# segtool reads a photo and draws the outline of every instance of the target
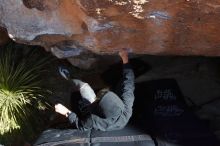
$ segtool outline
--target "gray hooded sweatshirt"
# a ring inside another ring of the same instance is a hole
[[[132,114],[132,110],[134,99],[134,74],[132,69],[129,64],[125,64],[124,66],[123,64],[123,78],[121,84],[121,93],[119,96],[114,93],[110,91],[107,92],[100,100],[101,101],[96,102],[93,106],[96,111],[101,111],[101,114],[95,114],[92,109],[90,113],[89,111],[84,118],[80,118],[73,112],[68,116],[70,123],[75,125],[79,130],[85,130],[94,129],[104,131],[118,130],[124,128],[128,122]]]

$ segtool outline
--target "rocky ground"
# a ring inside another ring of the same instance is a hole
[[[136,82],[149,81],[147,80],[166,78],[172,78],[176,79],[185,98],[189,106],[193,106],[192,102],[198,107],[193,111],[202,119],[204,119],[210,122],[210,127],[215,133],[218,137],[220,139],[220,97],[220,58],[192,57],[165,57],[147,56],[141,58],[153,68],[140,77],[136,79]]]
[[[143,61],[145,66],[149,69],[143,74],[136,79],[136,83],[148,81],[156,79],[171,78],[176,79],[187,102],[189,106],[198,105],[194,109],[195,113],[202,119],[206,120],[209,124],[211,129],[218,137],[220,139],[220,82],[220,59],[216,57],[215,58],[209,57],[191,57],[169,56],[156,56],[143,55],[136,57],[139,60]],[[52,96],[48,99],[53,103],[57,100],[62,101],[62,103],[70,107],[71,95],[73,90],[70,83],[69,83],[60,76],[58,72],[58,66],[66,66],[71,72],[73,78],[79,78],[87,82],[95,89],[99,89],[103,88],[108,87],[108,84],[104,81],[102,77],[102,73],[111,67],[112,59],[115,62],[119,62],[119,56],[100,56],[99,60],[104,62],[97,64],[99,65],[89,70],[83,70],[73,66],[66,60],[56,59],[58,58],[54,57],[54,61],[47,67],[49,71],[45,74],[44,79],[45,77],[46,88],[52,92]],[[56,120],[59,116],[51,109],[48,115],[45,119],[49,119],[48,123],[45,128],[56,125]],[[108,77],[112,79],[112,76]]]
[[[137,83],[156,79],[171,78],[176,79],[187,102],[189,106],[197,105],[194,108],[195,113],[202,119],[207,121],[212,129],[220,140],[220,89],[220,58],[192,57],[178,57],[172,56],[168,57],[162,56],[151,56],[145,55],[137,57],[141,60],[145,62],[150,69],[145,73],[137,78],[136,79]],[[48,78],[50,86],[54,93],[54,95],[60,96],[63,100],[66,105],[70,105],[69,100],[70,102],[71,93],[72,89],[70,84],[59,76],[57,69],[57,66],[61,65],[65,65],[69,67],[75,78],[80,78],[85,81],[89,83],[93,88],[98,89],[108,86],[101,77],[102,72],[110,67],[109,64],[106,69],[92,70],[81,70],[71,66],[67,62],[63,61],[60,62],[55,65],[51,66],[51,71],[53,74]]]

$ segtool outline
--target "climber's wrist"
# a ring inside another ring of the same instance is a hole
[[[69,111],[65,114],[66,117],[70,117],[68,116],[73,112]]]

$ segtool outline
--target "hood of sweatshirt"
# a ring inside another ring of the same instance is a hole
[[[106,93],[101,99],[99,103],[99,107],[103,114],[105,118],[109,118],[113,117],[118,116],[122,113],[122,110],[124,107],[123,101],[114,93],[110,91]]]

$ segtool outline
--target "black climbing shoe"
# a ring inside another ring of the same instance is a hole
[[[59,70],[59,74],[64,78],[67,80],[72,79],[70,78],[70,74],[68,70],[69,69],[64,68],[66,67],[61,67],[60,65]]]

